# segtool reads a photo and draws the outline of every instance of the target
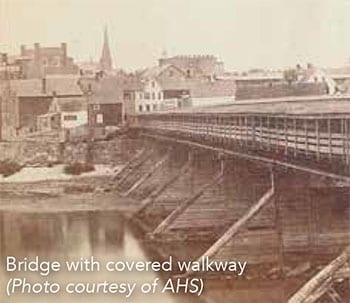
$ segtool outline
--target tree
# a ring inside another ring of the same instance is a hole
[[[285,70],[283,74],[284,79],[290,86],[293,82],[297,81],[298,75],[296,70],[294,69],[287,69],[289,70]]]

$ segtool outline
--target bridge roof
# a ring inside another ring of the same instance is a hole
[[[156,113],[161,115],[168,114],[197,114],[220,113],[234,113],[238,114],[242,113],[263,114],[299,115],[320,115],[343,114],[350,114],[350,95],[331,96],[327,95],[325,96],[315,96],[293,97],[289,97],[274,99],[262,99],[254,100],[236,101],[232,104],[219,106],[197,107],[185,108]]]

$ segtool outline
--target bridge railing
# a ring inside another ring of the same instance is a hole
[[[204,113],[197,114],[191,113],[174,113],[158,115],[146,115],[137,117],[137,124],[140,128],[178,138],[184,138],[199,142],[214,144],[219,147],[228,148],[238,147],[256,151],[263,151],[271,154],[276,153],[280,156],[291,157],[302,157],[312,158],[317,161],[326,159],[330,162],[335,162],[339,163],[348,169],[350,160],[350,115],[342,115],[336,114],[325,116],[282,115],[260,114]]]

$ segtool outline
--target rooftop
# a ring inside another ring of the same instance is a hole
[[[22,97],[26,97],[45,96],[52,95],[54,91],[57,96],[82,96],[82,91],[78,83],[79,77],[75,75],[67,75],[63,76],[49,76],[44,79],[32,79],[14,80],[10,82],[11,88],[15,91],[17,96]],[[47,87],[45,89],[44,85]]]

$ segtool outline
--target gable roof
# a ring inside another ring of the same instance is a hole
[[[108,104],[121,103],[123,98],[122,80],[121,82],[119,78],[114,77],[107,77],[109,78],[104,78],[99,81],[89,101],[90,104]]]
[[[68,98],[60,99],[62,98],[57,98],[56,100],[58,105],[61,112],[71,112],[86,111],[87,109],[87,100],[84,98]]]
[[[141,73],[141,77],[145,79],[153,79],[157,78],[164,72],[170,68],[174,68],[175,69],[182,74],[185,75],[183,71],[179,68],[171,64],[165,64],[161,66],[156,66],[148,68],[144,71]]]

